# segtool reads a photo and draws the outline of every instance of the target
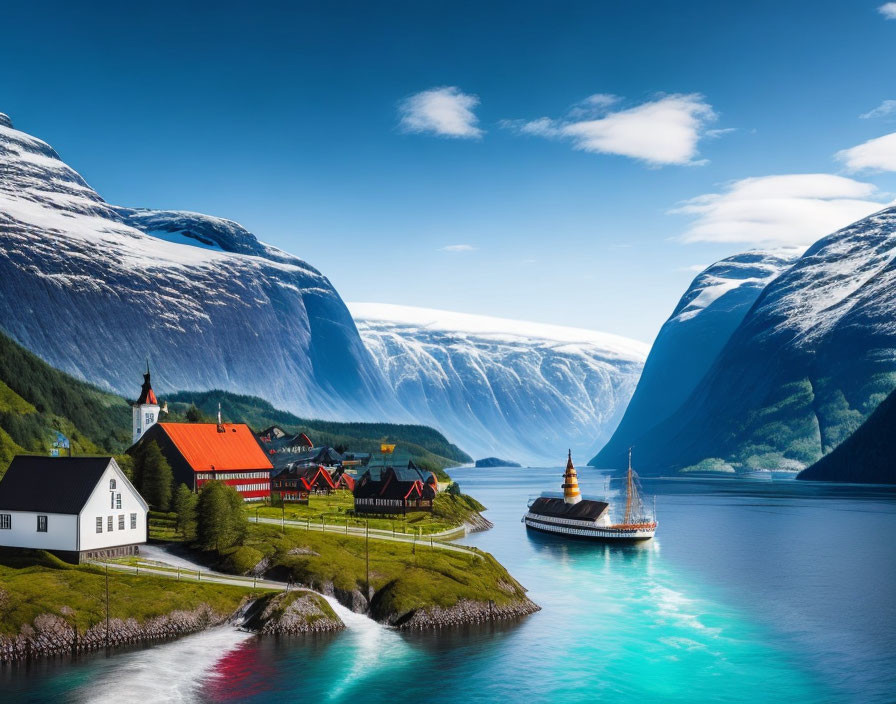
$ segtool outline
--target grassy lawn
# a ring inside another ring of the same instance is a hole
[[[105,620],[105,573],[101,568],[90,566],[72,566],[44,553],[24,557],[0,551],[0,635],[13,635],[41,614],[57,615],[82,631]],[[205,603],[221,615],[233,613],[250,591],[240,586],[179,582],[164,577],[124,575],[109,570],[110,618],[134,618],[139,622],[177,610],[191,610]]]
[[[393,531],[397,533],[427,535],[459,527],[475,511],[484,510],[483,506],[467,495],[452,496],[442,491],[435,499],[433,512],[415,512],[392,518],[377,518],[357,517],[353,515],[353,496],[348,490],[339,490],[329,495],[309,496],[309,504],[286,503],[284,507],[255,503],[247,504],[246,509],[252,521],[256,516],[268,518],[315,522],[319,525],[322,519],[326,524],[363,526],[369,521],[370,528]]]
[[[494,602],[501,605],[521,600],[525,594],[524,590],[494,558],[486,553],[475,555],[430,548],[424,543],[415,546],[387,541],[369,540],[370,585],[375,592],[371,607],[372,616],[382,619],[435,605],[449,607],[464,599]],[[363,537],[310,531],[267,524],[251,524],[248,538],[243,546],[222,551],[223,568],[228,571],[245,571],[267,557],[274,576],[320,591],[330,583],[337,589],[364,593],[367,578],[366,541]]]

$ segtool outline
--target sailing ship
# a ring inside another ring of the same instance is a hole
[[[522,521],[528,529],[551,534],[601,541],[639,541],[653,538],[657,527],[657,522],[653,511],[646,507],[639,486],[637,476],[632,468],[630,448],[628,468],[626,476],[626,498],[622,521],[614,522],[611,517],[611,508],[608,501],[582,497],[570,449],[562,487],[562,496],[545,493],[532,501]]]

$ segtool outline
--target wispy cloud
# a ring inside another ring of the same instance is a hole
[[[847,225],[880,209],[883,205],[875,200],[879,196],[874,185],[831,174],[788,174],[743,179],[730,184],[720,193],[705,194],[684,202],[670,212],[694,217],[694,221],[679,239],[684,242],[724,242],[763,245],[808,245],[820,237]]]
[[[680,271],[699,273],[703,271],[708,267],[704,264],[695,264],[687,266],[677,269]]]
[[[480,102],[478,96],[462,93],[458,87],[446,86],[422,91],[399,102],[400,127],[407,132],[430,133],[445,137],[477,139],[484,133],[477,127],[478,119],[473,110]]]
[[[697,144],[706,133],[706,125],[717,118],[714,110],[700,94],[677,94],[662,96],[631,108],[614,111],[609,110],[619,99],[614,96],[598,94],[575,105],[562,119],[544,117],[533,120],[503,120],[501,125],[524,135],[570,140],[576,149],[593,153],[622,155],[643,161],[653,166],[696,164]]]
[[[896,2],[888,2],[878,7],[879,13],[883,15],[887,19],[896,19]]]
[[[859,116],[862,119],[870,119],[884,117],[894,113],[896,113],[896,100],[884,100],[879,106]]]
[[[447,245],[440,248],[439,247],[439,251],[449,252],[454,253],[458,253],[469,252],[477,250],[477,247],[469,244],[453,244],[451,245]]]
[[[846,169],[851,172],[866,171],[896,171],[896,133],[891,133],[880,137],[872,139],[854,147],[837,152],[835,157],[845,165]]]

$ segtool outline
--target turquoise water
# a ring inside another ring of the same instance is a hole
[[[344,634],[314,638],[258,639],[224,629],[130,653],[7,670],[1,681],[5,697],[19,701],[138,701],[363,702],[756,702],[889,702],[896,699],[896,551],[892,538],[896,529],[896,491],[884,488],[834,487],[799,483],[677,479],[645,481],[645,490],[656,495],[660,526],[656,540],[630,548],[568,542],[526,531],[519,521],[529,495],[557,484],[560,469],[453,470],[464,489],[487,504],[495,529],[464,539],[493,553],[527,589],[542,611],[517,623],[404,635],[359,618]],[[603,489],[603,480],[594,470],[582,469],[579,476],[585,491]]]

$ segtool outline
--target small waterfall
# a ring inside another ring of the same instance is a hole
[[[216,662],[238,648],[254,635],[229,626],[222,626],[143,650],[113,656],[102,662],[100,671],[91,676],[89,682],[72,692],[73,699],[80,702],[120,704],[124,702],[138,702],[145,704],[168,702],[195,702],[203,685],[216,676],[214,666]]]

